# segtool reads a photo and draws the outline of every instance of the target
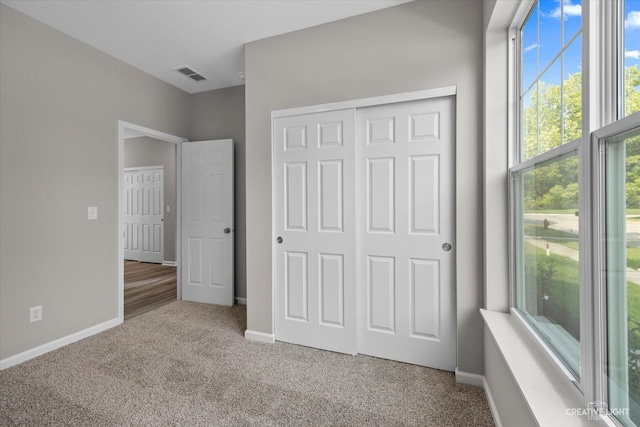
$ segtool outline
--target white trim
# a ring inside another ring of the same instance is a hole
[[[255,341],[267,343],[274,343],[275,341],[275,335],[273,334],[269,334],[250,330],[246,330],[244,336],[245,334],[245,339],[252,341]]]
[[[123,230],[122,224],[123,220],[123,212],[124,166],[124,141],[128,132],[134,132],[141,136],[145,136],[173,143],[177,145],[176,164],[176,193],[177,205],[176,209],[177,213],[176,236],[176,256],[180,257],[181,219],[181,187],[180,183],[181,167],[181,143],[189,141],[187,139],[176,136],[120,120],[118,120],[118,199],[117,203],[118,211],[118,237],[117,241],[118,265],[118,318],[120,322],[124,322],[124,250],[122,242]],[[177,280],[177,298],[181,299],[180,265],[178,263]]]
[[[499,415],[497,407],[488,383],[485,377],[483,377],[483,387],[490,409],[494,421],[495,427],[502,427],[502,423]]]
[[[242,305],[246,305],[247,303],[247,299],[242,297],[235,297],[235,300],[236,304]]]
[[[482,375],[461,371],[456,367],[455,372],[455,378],[457,383],[470,385],[478,387],[483,388],[484,384],[484,376]]]
[[[164,171],[164,165],[159,165],[157,166],[144,166],[136,167],[124,168],[124,171],[129,171],[144,170],[159,169],[163,169]]]
[[[0,360],[0,370],[6,369],[62,347],[99,333],[119,325],[123,322],[118,317],[61,338],[39,346],[25,351],[16,355]]]
[[[419,100],[450,96],[457,94],[457,86],[448,86],[444,87],[396,94],[352,100],[323,104],[272,111],[271,115],[272,119],[291,116],[347,109],[359,108]]]
[[[162,263],[163,266],[168,266],[177,267],[177,261],[170,261],[164,260]]]
[[[584,402],[577,394],[574,387],[563,377],[557,374],[556,364],[549,360],[519,324],[514,314],[491,311],[480,309],[484,323],[492,338],[512,379],[521,393],[521,397],[529,412],[538,425],[543,426],[560,425],[568,427],[593,425],[586,417],[576,416],[570,416],[565,413],[568,408],[583,408]]]

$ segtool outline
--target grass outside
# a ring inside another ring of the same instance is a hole
[[[537,286],[537,307],[542,307],[538,314],[543,315],[561,326],[575,338],[580,340],[579,319],[579,263],[572,259],[554,254],[547,257],[544,249],[538,248],[529,243],[525,243],[525,261],[526,275],[525,279],[528,286]],[[629,390],[630,396],[635,402],[640,402],[640,371],[634,366],[637,362],[636,351],[640,350],[640,333],[638,329],[631,331],[636,325],[640,325],[640,285],[627,281],[627,312],[629,328],[628,342],[630,351]],[[628,259],[640,260],[640,248],[629,248]],[[578,245],[575,240],[564,244]],[[544,299],[544,295],[548,295],[548,299]]]
[[[555,210],[553,209],[537,210],[525,210],[524,213],[527,214],[541,214],[539,215],[548,214],[570,214],[575,215],[576,209],[559,209]],[[635,208],[631,209],[626,209],[626,215],[640,215],[640,208]]]
[[[560,325],[576,339],[580,340],[579,307],[579,265],[577,261],[553,253],[547,258],[545,250],[526,243],[525,248],[525,266],[529,266],[526,275],[526,282],[538,287],[537,292],[538,299],[537,306],[542,308],[538,312]],[[553,267],[553,272],[549,274],[549,266]],[[545,294],[549,299],[544,299]]]

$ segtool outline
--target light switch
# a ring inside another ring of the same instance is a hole
[[[167,205],[166,208],[166,212],[169,213],[170,213],[171,209],[170,210],[170,205]]]
[[[98,218],[98,208],[96,207],[88,207],[88,219],[91,220],[97,220]]]

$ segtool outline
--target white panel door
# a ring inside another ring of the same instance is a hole
[[[139,224],[140,219],[139,216],[139,193],[140,189],[139,182],[140,176],[138,170],[130,171],[124,171],[124,190],[123,213],[123,235],[124,257],[127,260],[140,261],[139,233],[140,229]]]
[[[162,263],[164,259],[164,226],[163,196],[164,190],[163,169],[160,168],[156,169],[142,169],[139,171],[140,179],[140,187],[139,191],[140,203],[140,261],[145,262],[158,263]]]
[[[454,270],[455,252],[454,247],[454,98],[433,99],[359,109],[357,113],[358,169],[358,284],[359,324],[358,337],[359,353],[452,371],[456,368],[456,326]]]
[[[230,306],[234,304],[234,259],[233,174],[233,140],[228,139],[211,141],[187,142],[182,144],[182,237],[181,246],[182,300]]]
[[[355,109],[305,115],[275,119],[273,128],[274,204],[274,258],[276,303],[275,312],[275,327],[277,340],[351,354],[356,354],[355,275]]]

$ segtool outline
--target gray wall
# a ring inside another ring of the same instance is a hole
[[[118,213],[118,120],[123,120],[179,136],[189,135],[190,95],[0,4],[0,236],[0,360],[117,317]],[[43,304],[43,321],[29,324],[29,307]],[[99,220],[87,221],[87,206],[98,206]]]
[[[232,138],[234,142],[234,169],[235,203],[234,210],[235,222],[234,226],[235,270],[235,297],[246,298],[246,212],[245,169],[245,87],[243,85],[200,93],[192,95],[192,106],[190,118],[190,140],[203,140]]]
[[[245,45],[246,99],[246,136],[247,270],[248,330],[272,334],[272,249],[271,139],[270,112],[274,110],[447,86],[457,85],[457,124],[456,181],[458,369],[472,373],[482,373],[484,368],[482,321],[478,310],[483,304],[482,191],[481,156],[483,3],[474,1],[444,1],[414,2],[320,26],[251,43]]]
[[[176,199],[176,144],[148,137],[133,138],[125,139],[124,144],[124,151],[123,155],[125,168],[149,166],[164,166],[164,261],[176,261],[176,210],[177,206]],[[166,212],[167,204],[171,207],[170,212]]]

